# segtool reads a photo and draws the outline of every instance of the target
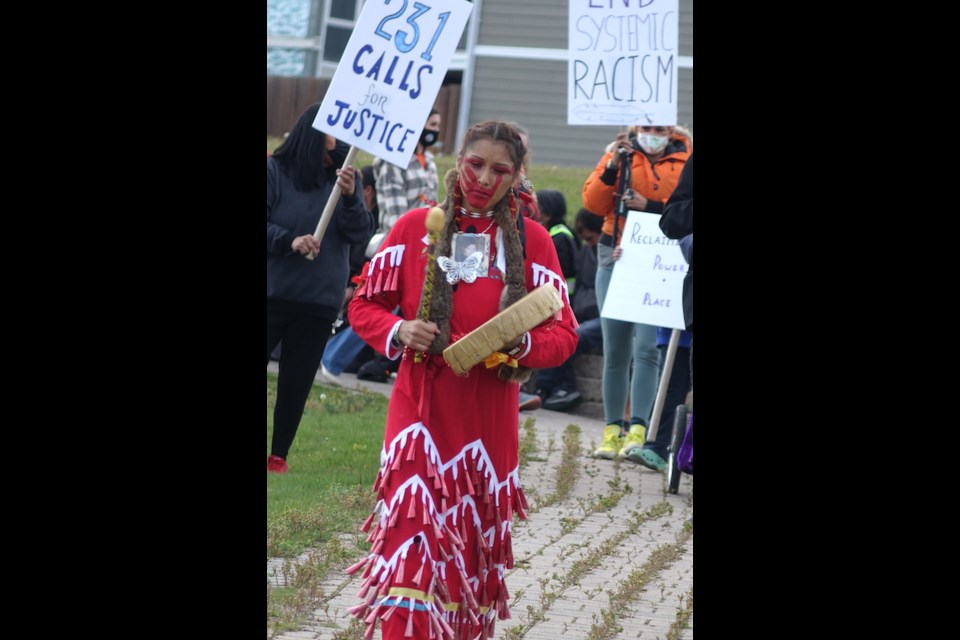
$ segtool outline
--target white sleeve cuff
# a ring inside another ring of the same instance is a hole
[[[531,346],[531,336],[529,332],[526,331],[524,339],[525,345],[526,345],[524,350],[516,356],[515,356],[518,360],[526,356],[530,352]]]
[[[386,344],[384,352],[389,360],[395,360],[399,358],[403,351],[403,348],[398,349],[394,349],[393,344],[393,337],[397,334],[400,325],[403,321],[402,317],[395,324],[389,333],[386,340]]]

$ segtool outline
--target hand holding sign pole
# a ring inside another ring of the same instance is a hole
[[[335,207],[341,196],[342,190],[340,185],[336,182],[326,204],[313,236],[320,244],[332,217]],[[357,154],[357,148],[351,145],[342,167],[351,167]],[[306,256],[309,260],[314,260],[317,254],[311,253]]]
[[[615,202],[614,221],[612,237],[613,246],[617,247],[618,233],[621,219],[626,217],[628,213],[625,197],[630,187],[632,179],[632,159],[631,154],[627,151],[617,148],[613,153],[619,156],[619,177],[617,190],[615,194],[616,201]]]

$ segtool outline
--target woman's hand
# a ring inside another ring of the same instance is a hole
[[[341,188],[343,195],[352,196],[355,192],[355,169],[351,166],[347,167],[344,167],[336,171],[337,176],[337,183]]]
[[[440,330],[436,323],[417,319],[402,321],[397,331],[397,336],[402,345],[409,346],[412,350],[423,352],[427,351],[434,340],[440,334]]]
[[[622,247],[618,245],[613,251],[612,256],[613,260],[616,261],[621,257],[623,252]]]
[[[627,189],[627,190],[623,197],[623,201],[628,209],[643,211],[646,207],[649,200],[632,189]]]
[[[633,143],[630,139],[630,134],[625,131],[621,131],[613,142],[618,152],[623,152],[630,156],[637,150],[633,148]]]
[[[302,255],[306,256],[311,254],[315,255],[319,253],[320,244],[314,236],[309,234],[295,238],[292,243],[292,250]]]

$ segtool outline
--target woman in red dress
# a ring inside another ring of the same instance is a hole
[[[509,619],[504,573],[513,567],[510,530],[514,512],[524,519],[526,505],[518,474],[518,392],[531,369],[558,366],[572,354],[577,344],[576,324],[552,240],[542,225],[524,222],[518,185],[526,149],[516,129],[504,123],[490,121],[472,126],[465,135],[456,167],[447,174],[442,226],[433,249],[438,260],[428,260],[427,208],[413,209],[400,217],[362,275],[363,279],[348,309],[352,327],[366,342],[392,359],[402,356],[387,415],[380,471],[375,486],[379,503],[363,527],[373,545],[370,555],[348,571],[363,571],[362,602],[350,611],[367,622],[369,638],[379,618],[384,640],[492,637],[495,619]],[[544,283],[557,287],[564,302],[563,309],[463,376],[457,376],[442,357],[442,350]],[[471,243],[477,245],[471,256],[455,261]],[[391,312],[399,306],[400,319]]]

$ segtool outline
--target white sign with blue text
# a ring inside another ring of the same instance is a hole
[[[407,168],[425,123],[441,86],[451,59],[473,7],[467,0],[433,0],[425,2],[402,0],[368,0],[363,7],[313,125],[316,129],[402,168]]]
[[[678,0],[569,0],[568,47],[568,125],[675,125],[677,121],[677,103],[679,72],[678,37],[679,33]]]
[[[660,215],[646,212],[629,211],[620,244],[622,255],[616,262],[610,284],[601,312],[602,317],[676,329],[685,329],[682,305],[682,285],[688,266],[683,256],[677,240],[667,238],[659,228]]]

